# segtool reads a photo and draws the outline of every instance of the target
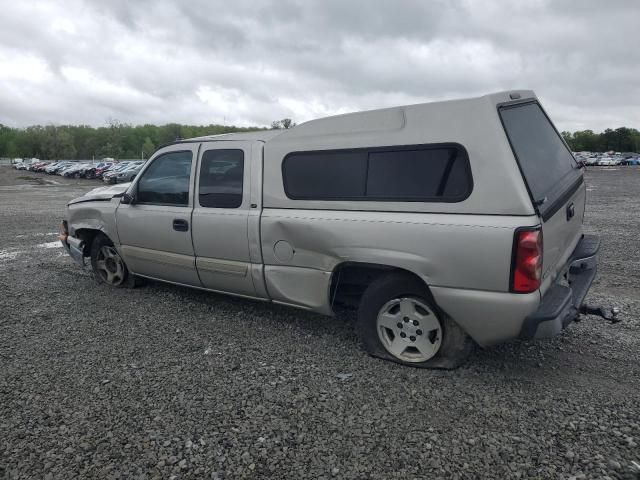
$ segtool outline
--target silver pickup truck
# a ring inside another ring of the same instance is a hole
[[[138,277],[283,304],[332,316],[338,304],[358,307],[357,331],[366,350],[372,355],[405,364],[435,368],[454,368],[464,360],[474,343],[484,347],[511,339],[552,336],[574,321],[595,275],[599,238],[582,233],[586,190],[581,169],[532,91],[509,91],[481,97],[352,113],[307,122],[290,129],[202,137],[178,141],[157,150],[132,183],[96,189],[68,203],[61,240],[73,258],[83,263],[89,257],[97,280],[115,287],[133,286]]]

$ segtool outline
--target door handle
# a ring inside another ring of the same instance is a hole
[[[189,225],[187,220],[181,219],[174,219],[173,222],[173,229],[177,231],[185,232],[189,230]]]

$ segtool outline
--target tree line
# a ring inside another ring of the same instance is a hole
[[[103,127],[94,127],[83,125],[42,126],[38,125],[25,128],[11,128],[0,124],[0,157],[54,159],[85,159],[111,157],[118,159],[127,158],[148,158],[160,146],[174,141],[178,139],[227,133],[254,131],[264,129],[259,127],[238,127],[213,124],[204,126],[182,125],[174,123],[160,126],[150,124],[133,126],[113,120]],[[615,129],[607,129],[600,133],[587,130],[573,132],[563,131],[563,136],[573,151],[585,151],[602,152],[612,150],[620,152],[640,152],[640,132],[635,129],[622,127]],[[295,127],[295,122],[287,118],[272,123],[270,129],[283,129]]]
[[[60,159],[98,159],[108,157],[119,159],[148,158],[158,147],[179,139],[218,134],[262,130],[266,128],[254,127],[241,127],[212,124],[204,126],[182,125],[173,123],[159,126],[150,124],[133,126],[113,120],[103,127],[94,127],[83,125],[42,126],[38,125],[25,128],[12,128],[0,124],[0,157],[19,158],[37,158],[45,160]],[[296,124],[290,118],[272,122],[271,129],[290,128]]]
[[[585,130],[573,132],[563,131],[562,135],[572,150],[577,151],[603,152],[612,150],[618,152],[640,152],[640,132],[636,129],[624,127],[614,129],[607,129],[600,133],[596,133],[591,130]]]

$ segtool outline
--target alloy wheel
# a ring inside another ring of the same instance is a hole
[[[114,286],[118,286],[122,284],[125,278],[125,267],[122,259],[114,247],[105,245],[100,248],[96,263],[97,272],[104,282]]]
[[[442,341],[442,326],[432,309],[419,299],[410,297],[394,298],[388,302],[380,309],[377,319],[377,330],[379,339],[386,350],[397,359],[406,362],[425,362],[437,354]]]

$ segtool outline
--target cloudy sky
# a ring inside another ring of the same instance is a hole
[[[535,90],[561,130],[626,126],[640,128],[640,0],[458,0],[322,0],[232,1],[198,0],[101,0],[26,1],[0,0],[0,123],[13,126],[36,124],[105,124],[110,118],[129,123],[163,123],[267,125],[273,120],[289,116],[298,122],[335,113],[477,95],[507,89],[530,88]]]

